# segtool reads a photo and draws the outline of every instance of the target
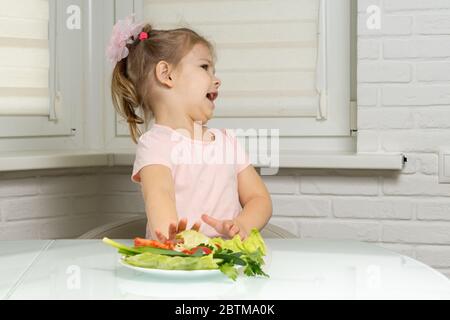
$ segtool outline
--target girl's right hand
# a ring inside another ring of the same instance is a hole
[[[159,229],[156,229],[155,231],[156,237],[157,235],[159,241],[164,243],[171,242],[176,244],[180,240],[176,239],[176,235],[180,232],[186,230],[187,223],[187,219],[183,217],[178,223],[178,227],[176,223],[170,223],[169,228],[168,237],[161,233]],[[192,226],[191,230],[199,231],[201,224],[201,222],[197,222]]]

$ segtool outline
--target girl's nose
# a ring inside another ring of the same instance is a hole
[[[216,80],[214,80],[214,84],[217,88],[218,87],[221,85],[221,80],[220,79],[216,77]]]

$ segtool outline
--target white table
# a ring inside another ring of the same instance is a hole
[[[104,244],[99,240],[50,240],[4,241],[0,242],[0,299],[276,299],[450,299],[450,280],[440,273],[426,265],[413,259],[364,242],[344,240],[294,239],[267,239],[268,252],[265,270],[271,278],[241,276],[235,283],[221,274],[201,279],[160,278],[125,268],[119,264],[119,255],[115,249]],[[130,245],[131,240],[117,240]]]

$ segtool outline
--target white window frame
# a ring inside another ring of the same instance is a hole
[[[49,85],[50,103],[48,116],[28,115],[0,115],[0,150],[7,151],[21,150],[64,149],[79,149],[82,145],[82,138],[78,132],[82,127],[81,113],[83,105],[82,89],[83,71],[83,41],[82,30],[69,30],[66,26],[66,20],[69,15],[66,11],[69,6],[74,5],[79,7],[82,15],[84,0],[49,0],[49,44],[50,54]]]

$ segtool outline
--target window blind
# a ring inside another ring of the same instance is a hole
[[[308,117],[320,119],[326,118],[326,90],[325,39],[324,0],[242,0],[238,1],[226,0],[216,1],[144,0],[144,18],[158,28],[173,28],[183,26],[191,27],[202,34],[215,45],[218,57],[216,73],[222,81],[219,98],[216,102],[215,117]]]
[[[49,57],[50,53],[48,32],[49,18],[49,0],[0,0],[0,115],[34,115],[49,116]]]

